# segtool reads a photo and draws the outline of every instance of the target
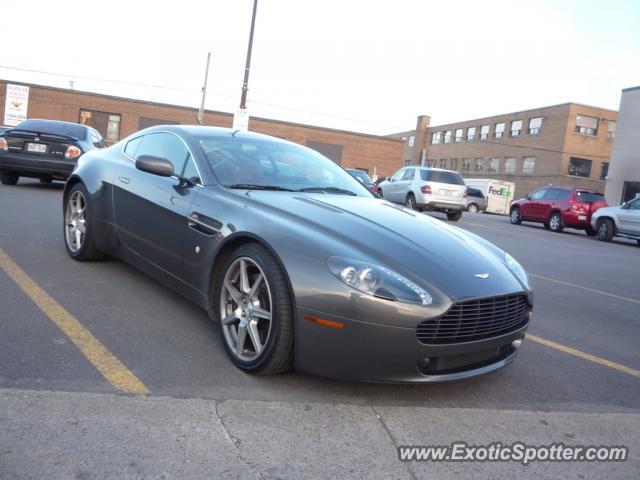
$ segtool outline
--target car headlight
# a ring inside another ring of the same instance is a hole
[[[512,256],[505,252],[504,257],[505,263],[509,269],[526,287],[530,289],[529,279],[524,269]]]
[[[330,257],[327,261],[328,267],[333,274],[347,285],[361,292],[389,300],[398,301],[422,305],[430,305],[434,302],[432,296],[423,288],[399,274],[384,267],[357,260],[339,257]]]

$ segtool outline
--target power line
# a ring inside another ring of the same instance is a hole
[[[99,82],[119,84],[131,86],[195,93],[201,93],[200,89],[164,85],[152,84],[94,77],[32,69],[0,65],[0,69],[12,70],[16,71],[49,75],[57,77],[70,78]],[[398,130],[405,130],[405,127],[376,122],[368,120],[358,119],[304,109],[295,107],[291,107],[252,99],[250,103],[309,114],[346,121],[361,123]],[[230,99],[236,99],[233,95],[222,93],[209,91],[207,94]]]

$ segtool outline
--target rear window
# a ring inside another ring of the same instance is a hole
[[[421,178],[424,181],[429,181],[448,184],[460,185],[464,186],[465,184],[462,177],[457,173],[448,171],[426,170],[420,170]]]
[[[84,126],[68,123],[44,120],[26,120],[18,125],[12,130],[20,130],[40,133],[41,134],[50,134],[70,137],[76,139],[86,139],[86,130]]]
[[[601,194],[589,192],[577,191],[577,201],[586,203],[601,202],[605,202],[605,197]]]

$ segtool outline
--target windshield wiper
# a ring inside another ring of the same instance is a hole
[[[349,190],[331,186],[327,186],[323,187],[307,187],[299,189],[298,191],[305,192],[327,192],[343,194],[354,196],[358,195],[354,192]]]
[[[275,185],[269,185],[255,184],[243,183],[241,184],[233,184],[228,186],[228,188],[235,189],[259,190],[283,191],[293,192],[294,190],[279,186]]]

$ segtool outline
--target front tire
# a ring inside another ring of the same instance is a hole
[[[477,213],[479,209],[477,205],[475,203],[471,203],[467,208],[467,212],[468,211],[471,213]]]
[[[515,225],[517,225],[521,224],[521,216],[519,207],[515,207],[511,210],[510,215],[510,222]]]
[[[606,219],[599,220],[597,226],[597,236],[598,240],[607,242],[611,241],[614,235],[615,231],[615,226],[612,220],[608,218],[604,218]]]
[[[4,172],[0,172],[0,182],[4,185],[16,185],[19,179],[19,175],[13,172],[8,172],[2,171]]]
[[[269,251],[259,244],[250,243],[241,246],[232,253],[225,263],[218,278],[215,296],[218,300],[219,316],[222,341],[231,361],[239,368],[247,373],[264,375],[281,373],[290,370],[293,364],[294,320],[292,302],[285,275],[277,261]]]
[[[93,235],[94,235],[91,223],[91,208],[88,191],[82,183],[77,183],[70,190],[64,202],[63,229],[66,250],[70,257],[78,261],[95,261],[105,259],[106,255],[99,251],[95,245]]]
[[[459,210],[455,212],[449,212],[445,215],[447,215],[447,219],[451,221],[459,221],[462,216],[462,212],[463,211]]]
[[[548,223],[549,223],[549,229],[554,232],[559,233],[563,231],[562,217],[561,217],[560,213],[556,212],[554,212],[551,216]]]

